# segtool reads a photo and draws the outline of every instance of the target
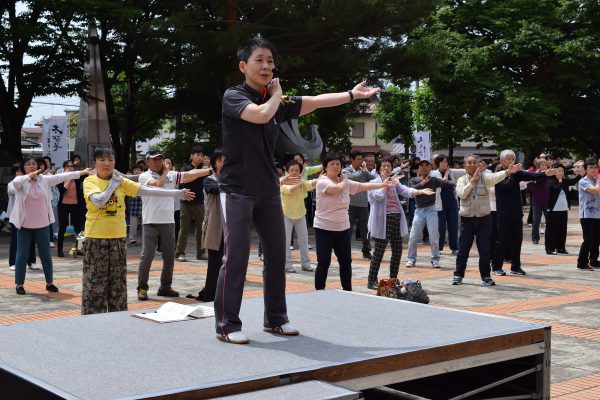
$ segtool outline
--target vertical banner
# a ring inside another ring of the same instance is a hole
[[[430,161],[431,155],[431,151],[430,132],[424,131],[418,131],[414,133],[415,156],[420,158],[421,160],[425,159]]]
[[[42,135],[42,139],[43,155],[51,158],[52,162],[57,168],[61,168],[64,161],[68,159],[69,123],[67,117],[51,117],[51,118],[43,120]]]

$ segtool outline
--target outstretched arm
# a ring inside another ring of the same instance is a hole
[[[355,99],[362,99],[370,97],[381,90],[378,88],[366,87],[366,82],[363,81],[354,87],[352,90],[344,92],[323,94],[315,96],[302,96],[302,104],[300,114],[300,116],[310,113],[320,108],[332,107],[348,103]]]

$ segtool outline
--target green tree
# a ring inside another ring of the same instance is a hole
[[[433,96],[465,123],[464,132],[472,132],[473,139],[478,141],[491,140],[500,148],[510,148],[524,152],[528,162],[541,151],[558,143],[573,149],[579,143],[591,144],[597,136],[598,116],[588,111],[598,104],[598,3],[593,1],[551,0],[460,1],[439,1],[436,12],[409,39],[414,50],[437,45],[436,55],[444,55],[438,70],[430,74],[429,84]]]
[[[85,33],[81,21],[77,16],[84,2],[69,0],[59,2],[53,1],[22,1],[8,0],[0,3],[0,120],[2,129],[0,131],[0,148],[18,158],[22,157],[20,144],[21,130],[34,97],[48,95],[70,96],[78,93],[82,94],[85,86],[83,72],[83,57],[85,53]]]
[[[373,116],[378,123],[380,128],[377,133],[377,137],[389,143],[393,141],[397,138],[401,138],[407,152],[409,145],[413,143],[414,122],[413,119],[413,94],[409,88],[401,88],[390,84],[385,90],[380,93],[380,99],[377,104],[376,109]]]

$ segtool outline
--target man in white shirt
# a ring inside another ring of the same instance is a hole
[[[179,293],[171,288],[175,255],[175,236],[174,203],[172,198],[152,196],[142,196],[143,237],[138,279],[138,300],[143,301],[147,300],[149,273],[156,249],[158,240],[160,239],[163,262],[161,277],[161,285],[157,292],[157,296],[178,297]],[[211,168],[194,169],[186,172],[171,171],[164,164],[164,157],[160,149],[147,152],[146,161],[149,169],[140,175],[138,180],[142,185],[159,187],[167,189],[176,189],[180,183],[187,183],[211,173]]]

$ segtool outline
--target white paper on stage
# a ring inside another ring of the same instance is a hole
[[[49,156],[57,168],[61,168],[63,162],[68,159],[69,120],[64,117],[51,117],[51,118],[43,120],[42,135],[43,156]]]
[[[155,322],[163,323],[183,321],[198,318],[214,317],[214,308],[200,305],[196,306],[192,306],[171,302],[167,302],[160,307],[154,312],[133,314],[132,316],[139,318],[151,320]]]
[[[415,155],[421,159],[421,160],[425,159],[430,161],[431,155],[431,149],[430,132],[424,131],[418,131],[413,134],[414,139],[414,143],[416,147]]]

